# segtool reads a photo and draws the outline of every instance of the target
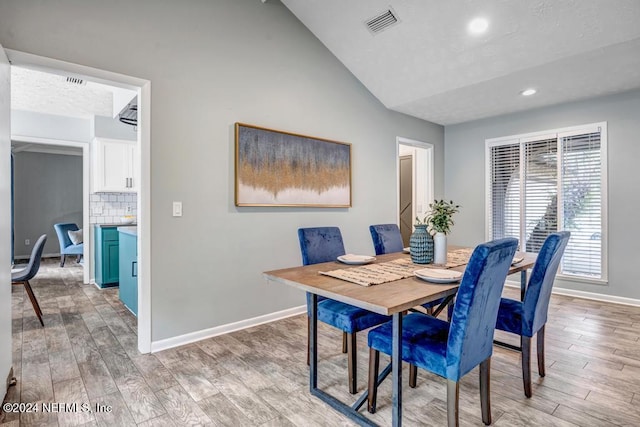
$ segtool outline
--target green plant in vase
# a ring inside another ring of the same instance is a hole
[[[442,199],[429,204],[430,211],[424,219],[422,223],[427,223],[434,235],[434,263],[445,265],[447,261],[447,247],[446,236],[451,230],[451,228],[454,224],[453,217],[455,213],[459,212],[460,206],[451,201],[446,201]]]

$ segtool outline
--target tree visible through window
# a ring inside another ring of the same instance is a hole
[[[548,235],[559,230],[571,231],[572,235],[566,250],[561,267],[561,273],[599,279],[603,278],[603,237],[602,221],[605,205],[602,192],[603,160],[603,136],[605,123],[551,133],[547,132],[541,136],[520,136],[487,141],[490,180],[488,189],[489,207],[489,238],[515,237],[520,239],[520,249],[537,253]]]

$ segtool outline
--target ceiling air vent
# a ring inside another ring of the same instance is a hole
[[[68,76],[66,79],[67,83],[78,85],[83,85],[85,84],[84,80],[76,77],[72,77]]]
[[[389,9],[380,14],[377,15],[365,21],[365,24],[371,33],[376,34],[394,25],[399,22],[396,13],[391,9]]]

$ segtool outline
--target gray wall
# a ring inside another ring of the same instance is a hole
[[[151,80],[151,247],[152,337],[154,341],[262,315],[304,304],[303,293],[284,286],[264,282],[261,271],[301,264],[296,229],[303,226],[332,225],[341,226],[348,251],[373,253],[368,224],[396,221],[395,137],[402,136],[435,144],[436,157],[436,194],[443,191],[443,127],[386,110],[286,8],[276,1],[238,0],[173,2],[146,0],[131,2],[85,1],[81,6],[70,0],[51,3],[32,0],[0,2],[0,43],[9,48]],[[353,143],[353,208],[347,209],[239,208],[234,207],[234,151],[233,124],[236,121]],[[170,215],[173,200],[183,201],[184,216],[177,219]]]
[[[137,128],[133,126],[125,124],[114,118],[102,116],[93,116],[93,131],[90,139],[92,140],[95,136],[107,138],[129,140],[135,141],[137,138]]]
[[[609,285],[594,285],[558,280],[555,286],[559,287],[631,298],[640,299],[640,289],[637,285],[635,266],[640,253],[637,242],[640,231],[638,212],[640,208],[640,169],[637,164],[640,157],[640,90],[593,99],[446,127],[445,132],[445,195],[463,205],[450,239],[456,244],[474,244],[485,239],[485,179],[469,179],[468,176],[485,177],[485,139],[604,121],[608,122],[608,183]]]
[[[14,202],[15,228],[15,256],[28,258],[35,242],[40,235],[47,233],[48,237],[44,250],[44,254],[60,254],[59,245],[53,224],[57,223],[74,222],[82,229],[82,156],[29,152],[19,152],[14,155],[14,178],[15,198]],[[25,246],[25,239],[30,239],[30,246]]]

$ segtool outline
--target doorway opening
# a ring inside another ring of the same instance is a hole
[[[137,97],[137,130],[135,140],[136,163],[137,168],[135,178],[138,185],[135,200],[137,207],[137,241],[138,313],[137,320],[138,350],[143,353],[149,353],[151,349],[151,323],[150,268],[149,264],[150,254],[150,112],[150,81],[71,63],[6,49],[5,51],[12,66],[30,69],[65,77],[77,82],[90,81],[95,83],[124,89],[135,92]],[[90,223],[89,217],[90,208],[84,205],[83,210],[85,229]],[[90,159],[88,152],[83,157],[89,171]],[[88,183],[91,172],[85,172],[83,167],[84,178]],[[89,141],[77,141],[89,150]],[[46,136],[39,135],[32,137],[47,140]],[[83,197],[83,203],[89,204],[89,197]],[[22,135],[12,135],[12,140],[19,139]],[[85,249],[85,259],[92,257]],[[64,138],[73,141],[77,138]]]
[[[11,149],[15,162],[15,171],[12,167],[12,175],[17,176],[13,181],[15,192],[13,203],[15,237],[14,248],[30,244],[23,237],[31,235],[34,229],[51,231],[54,222],[75,222],[79,224],[89,224],[89,145],[77,142],[15,135],[11,141]],[[83,257],[83,283],[88,284],[91,276],[90,271],[92,263],[92,245],[85,245]],[[41,174],[43,167],[37,163],[45,164],[50,173],[35,184],[28,179],[24,180],[18,176]],[[26,248],[21,251],[15,248],[15,259],[28,257],[30,250]],[[20,194],[29,194],[29,198],[46,199],[43,206],[39,201],[19,200]],[[36,203],[39,208],[23,221],[30,207],[24,204]],[[84,226],[82,236],[83,242],[89,242],[89,228]],[[56,239],[49,238],[49,248],[56,248]],[[55,162],[53,168],[59,171],[51,170],[51,162]],[[39,171],[34,173],[33,167],[37,167]],[[45,256],[49,253],[45,247]],[[74,181],[80,177],[79,183]],[[26,170],[20,170],[22,166]]]
[[[413,226],[416,217],[422,219],[427,213],[434,196],[434,177],[433,144],[401,137],[397,137],[397,196],[398,216],[397,221],[399,225],[405,247],[409,245],[409,238],[413,230]]]

